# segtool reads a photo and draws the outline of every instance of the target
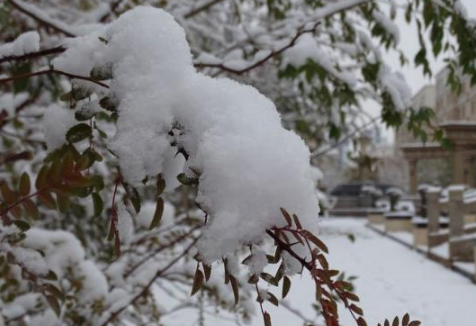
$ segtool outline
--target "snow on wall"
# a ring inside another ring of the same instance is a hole
[[[309,149],[295,133],[282,128],[279,114],[271,101],[253,88],[225,78],[213,78],[197,73],[192,64],[192,56],[182,28],[165,11],[148,7],[137,7],[121,16],[118,20],[96,33],[72,40],[67,51],[53,62],[56,69],[87,76],[93,67],[113,66],[113,77],[110,90],[119,103],[118,110],[117,133],[109,145],[119,158],[119,163],[127,181],[137,185],[145,177],[163,173],[166,180],[176,178],[166,172],[178,173],[176,169],[164,168],[176,152],[171,150],[169,131],[178,124],[184,133],[179,136],[179,142],[189,155],[183,172],[193,176],[192,169],[201,173],[197,200],[210,216],[209,222],[199,243],[199,251],[204,261],[211,262],[235,250],[242,244],[259,243],[264,238],[266,228],[285,224],[278,207],[284,207],[301,218],[304,227],[315,230],[317,222],[318,204],[314,190]],[[107,44],[98,40],[99,35],[107,40]]]

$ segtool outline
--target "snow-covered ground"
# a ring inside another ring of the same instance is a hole
[[[354,283],[369,326],[374,326],[388,318],[401,317],[407,312],[415,319],[422,321],[422,326],[476,326],[476,287],[466,278],[449,270],[400,244],[367,228],[363,219],[331,219],[321,219],[320,230],[320,237],[329,246],[331,267],[345,272],[347,276],[356,276]],[[312,307],[314,296],[314,285],[305,272],[302,277],[297,276],[293,277],[291,290],[286,300],[286,305],[302,312],[302,316],[315,324],[317,315]],[[283,306],[276,308],[267,302],[265,309],[271,313],[273,326],[302,326],[304,321]],[[166,321],[166,325],[196,325],[197,311],[184,310],[180,316]],[[234,325],[230,318],[223,318],[211,311],[206,314],[205,325],[210,326]],[[342,326],[356,326],[346,310],[341,307],[341,318]],[[250,326],[263,326],[262,318],[258,314]],[[271,288],[269,289],[279,297],[280,289]],[[355,235],[355,242],[350,241],[348,234]]]
[[[387,318],[392,318],[397,315],[402,316],[407,312],[415,319],[421,320],[423,326],[476,326],[476,287],[467,279],[427,259],[423,256],[365,227],[364,220],[346,219],[328,219],[321,222],[320,236],[330,248],[330,259],[332,267],[346,272],[346,274],[358,277],[354,282],[369,325],[375,325]],[[305,278],[302,280],[294,279],[289,299],[293,306],[299,308],[310,320],[315,315],[309,306],[314,296],[313,284]],[[275,326],[301,325],[296,318],[286,310],[270,308]],[[342,309],[341,316],[343,326],[355,325],[348,313]],[[353,244],[348,237],[348,233],[354,233],[356,240]],[[262,325],[262,321],[257,318],[252,325]]]

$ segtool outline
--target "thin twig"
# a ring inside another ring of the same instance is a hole
[[[73,37],[77,36],[71,33],[72,32],[67,31],[60,27],[52,23],[45,20],[37,15],[37,14],[30,11],[26,8],[14,0],[7,0],[12,6],[21,12],[32,18],[42,25],[43,25],[69,37]]]
[[[184,257],[192,248],[198,240],[196,237],[184,250],[182,253],[171,261],[164,267],[156,272],[156,274],[152,278],[140,292],[136,295],[126,304],[112,313],[111,314],[104,323],[101,324],[101,326],[106,326],[124,311],[128,307],[133,304],[146,293],[152,285],[163,273],[169,269]]]
[[[316,29],[320,24],[322,22],[318,22],[308,29],[304,29],[302,26],[288,44],[284,46],[277,50],[273,51],[266,56],[262,59],[256,62],[245,68],[241,69],[235,69],[227,66],[223,64],[199,64],[194,65],[198,68],[206,68],[204,67],[213,68],[217,68],[227,72],[235,74],[240,75],[244,74],[262,65],[271,59],[277,56],[295,45],[300,36],[307,33],[314,33]]]
[[[188,19],[202,12],[207,10],[211,7],[218,3],[222,2],[224,0],[213,0],[200,6],[192,10],[186,14],[184,16],[185,19]]]
[[[90,77],[81,76],[54,69],[47,69],[49,70],[44,70],[13,76],[6,78],[0,79],[0,84],[3,83],[31,77],[36,76],[48,74],[57,74],[62,75],[68,77],[72,79],[76,79],[88,81],[96,84],[105,88],[110,88],[107,84],[100,82],[90,78]]]
[[[8,62],[15,61],[28,60],[36,58],[53,54],[58,54],[63,52],[67,49],[66,48],[62,46],[56,46],[58,47],[49,48],[17,56],[13,55],[11,56],[7,56],[0,58],[0,64]]]
[[[356,134],[367,128],[375,123],[381,119],[381,117],[375,117],[361,127],[348,134],[342,139],[336,143],[320,151],[316,151],[311,154],[311,158],[314,158],[319,157],[325,154],[331,150],[338,147]]]

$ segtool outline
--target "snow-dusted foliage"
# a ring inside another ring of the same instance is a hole
[[[266,229],[284,224],[278,207],[285,207],[299,216],[304,226],[313,230],[317,226],[318,204],[311,175],[310,154],[304,142],[294,132],[285,130],[281,125],[280,117],[273,103],[253,88],[225,78],[216,79],[197,73],[192,64],[192,58],[183,30],[170,15],[159,9],[139,7],[126,13],[105,29],[69,43],[69,49],[52,63],[56,69],[85,76],[94,69],[111,69],[110,97],[116,101],[118,114],[117,131],[110,144],[111,150],[117,155],[125,180],[132,185],[139,185],[143,179],[161,174],[166,179],[173,179],[182,171],[164,170],[164,166],[177,155],[177,148],[173,149],[169,143],[174,142],[187,154],[187,162],[183,172],[190,177],[197,177],[199,182],[197,203],[211,217],[199,245],[201,258],[210,263],[220,259],[225,255],[233,252],[241,245],[262,242]],[[107,43],[102,42],[98,37],[103,37]],[[171,131],[179,135],[170,136]]]
[[[367,0],[280,1],[231,1],[80,0],[7,0],[0,2],[0,230],[0,325],[188,325],[193,317],[200,326],[223,316],[241,323],[260,312],[266,326],[272,323],[266,308],[288,294],[293,273],[310,272],[318,293],[316,324],[338,325],[335,295],[351,310],[351,286],[327,266],[326,247],[315,235],[319,205],[326,207],[325,197],[315,186],[326,172],[311,167],[309,146],[315,152],[361,122],[362,103],[370,98],[382,105],[382,121],[396,126],[406,119],[415,132],[429,115],[410,109],[410,92],[401,75],[386,65],[381,47],[398,50],[400,35],[392,20],[399,7]],[[467,74],[472,72],[474,26],[457,0],[411,2],[405,8],[407,20],[420,20],[420,11],[424,11],[423,27],[449,37]],[[430,39],[434,55],[454,48],[437,38]],[[415,63],[428,71],[427,48],[424,43]],[[365,325],[359,309],[354,302],[352,315],[359,325]],[[448,31],[442,28],[447,23],[455,27]]]

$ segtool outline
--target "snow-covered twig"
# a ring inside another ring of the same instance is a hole
[[[12,6],[26,15],[32,18],[42,25],[43,25],[69,37],[77,36],[71,32],[67,30],[62,26],[61,27],[56,24],[49,19],[41,13],[33,9],[34,7],[30,5],[17,0],[7,0]]]
[[[0,80],[0,84],[26,78],[42,75],[49,74],[57,74],[62,75],[68,77],[72,79],[78,79],[91,82],[105,88],[109,88],[110,87],[106,84],[95,80],[89,77],[81,76],[65,72],[60,70],[54,69],[45,69],[47,70],[42,70],[34,72],[17,75],[1,79]]]

